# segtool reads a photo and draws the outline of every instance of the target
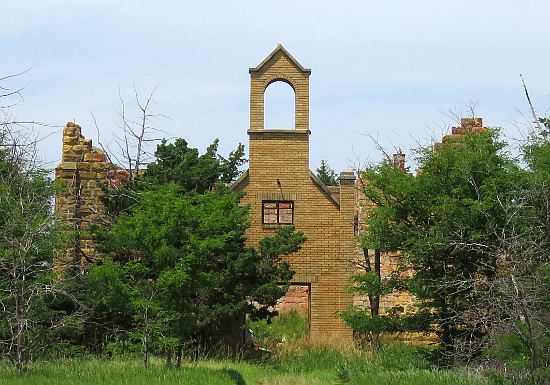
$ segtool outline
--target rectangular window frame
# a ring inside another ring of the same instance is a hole
[[[294,215],[295,201],[291,200],[262,200],[262,225],[267,226],[283,226],[290,225],[294,224]],[[265,208],[265,204],[269,204],[270,203],[275,203],[277,211],[277,223],[266,223],[264,215]],[[283,223],[279,222],[280,214],[280,204],[286,204],[291,204],[292,213],[291,222],[288,223],[286,222]]]

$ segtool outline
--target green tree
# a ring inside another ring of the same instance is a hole
[[[180,138],[169,144],[165,139],[159,144],[155,153],[156,161],[149,166],[146,173],[146,181],[153,185],[171,183],[177,183],[184,191],[191,192],[204,193],[211,190],[218,182],[229,183],[239,175],[238,167],[245,163],[244,156],[244,146],[240,143],[236,150],[232,151],[226,159],[217,153],[219,141],[217,139],[209,146],[204,154],[200,155],[198,149],[189,147],[187,142]]]
[[[48,176],[48,171],[40,167],[36,160],[36,142],[26,140],[27,131],[17,131],[10,125],[0,126],[0,352],[9,357],[18,370],[22,371],[30,359],[35,356],[51,342],[49,338],[54,330],[61,324],[64,318],[50,307],[53,296],[64,295],[53,278],[52,261],[59,240],[51,209],[53,185]]]
[[[460,315],[472,310],[478,295],[473,283],[479,280],[493,280],[499,268],[495,254],[491,252],[500,242],[498,231],[505,222],[506,214],[501,202],[513,200],[525,180],[525,174],[504,151],[505,144],[499,141],[497,131],[489,130],[482,133],[467,133],[460,142],[445,142],[435,151],[430,147],[420,148],[418,161],[421,171],[416,176],[404,172],[388,163],[383,163],[366,171],[367,184],[365,188],[365,195],[375,203],[367,219],[367,232],[364,239],[365,247],[385,251],[398,250],[402,252],[405,265],[413,269],[414,275],[405,282],[407,288],[418,300],[419,310],[412,325],[436,325],[447,357],[456,356],[459,341],[480,338],[484,333],[482,329],[473,325],[466,325]],[[478,350],[469,354],[480,354]]]
[[[502,203],[507,215],[505,223],[502,227],[499,244],[492,250],[498,259],[500,270],[494,281],[478,286],[490,295],[484,295],[484,307],[488,310],[475,322],[487,325],[488,333],[487,355],[498,360],[508,368],[507,375],[525,383],[547,383],[550,375],[547,369],[550,365],[550,298],[550,219],[550,144],[548,136],[550,129],[550,120],[542,118],[536,132],[531,135],[528,142],[523,148],[523,156],[527,169],[527,180],[515,199]]]
[[[334,170],[329,167],[327,160],[322,160],[320,166],[316,170],[316,174],[319,179],[327,186],[336,186],[340,184],[339,181],[338,176]]]
[[[280,229],[273,237],[262,240],[258,248],[246,247],[244,234],[249,225],[248,207],[239,205],[240,195],[232,192],[222,183],[235,176],[238,165],[242,163],[241,146],[226,159],[216,155],[217,141],[202,155],[181,139],[173,144],[161,143],[156,151],[156,160],[138,180],[134,192],[137,201],[120,211],[112,228],[97,229],[99,246],[110,266],[107,271],[116,270],[119,278],[110,282],[121,282],[117,289],[123,296],[130,292],[128,299],[116,300],[122,306],[129,301],[140,304],[141,310],[124,307],[120,313],[130,315],[133,321],[129,327],[160,331],[156,333],[141,333],[142,342],[149,335],[149,345],[161,350],[160,343],[166,341],[176,346],[178,367],[185,346],[209,345],[222,342],[233,344],[240,340],[240,332],[246,313],[255,318],[269,316],[269,308],[287,291],[284,283],[289,281],[293,274],[288,265],[280,260],[281,256],[298,250],[305,237],[291,227]],[[148,318],[151,328],[147,328],[144,309],[155,308],[154,316]],[[100,311],[104,320],[114,320],[107,312]]]

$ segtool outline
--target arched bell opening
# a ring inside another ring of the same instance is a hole
[[[296,117],[296,97],[293,85],[288,81],[284,79],[276,79],[268,84],[264,92],[264,129],[295,129]]]

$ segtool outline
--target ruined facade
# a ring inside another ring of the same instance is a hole
[[[250,205],[251,225],[247,232],[247,243],[255,247],[261,239],[273,235],[277,228],[291,224],[308,236],[300,251],[285,257],[295,272],[290,291],[277,304],[279,311],[296,310],[307,314],[309,319],[309,339],[312,344],[353,344],[352,332],[336,315],[350,305],[368,306],[368,298],[346,292],[352,274],[363,271],[364,252],[356,238],[366,231],[364,221],[372,205],[362,193],[362,184],[369,181],[356,178],[354,172],[345,171],[340,174],[340,186],[325,186],[309,169],[309,78],[312,71],[304,67],[279,44],[276,49],[256,67],[249,70],[251,78],[250,87],[249,168],[231,187],[233,191],[246,192],[241,203]],[[88,229],[91,223],[101,224],[106,221],[100,198],[102,193],[101,184],[116,186],[130,175],[126,171],[110,163],[102,150],[92,146],[91,140],[83,137],[80,126],[68,122],[63,131],[63,144],[62,161],[56,169],[56,181],[60,188],[56,196],[55,208],[58,216],[74,234],[72,245],[57,262],[58,268],[95,261],[98,257]],[[268,129],[264,127],[264,94],[268,86],[278,80],[289,84],[295,92],[295,129]],[[406,313],[414,311],[414,298],[405,291],[380,298],[381,314],[391,308]],[[452,127],[452,133],[443,137],[442,142],[457,140],[467,132],[484,130],[481,118],[470,118],[461,120],[461,127]],[[398,266],[399,252],[381,253],[381,276],[388,277]],[[405,168],[404,153],[395,156],[396,167]],[[413,334],[402,339],[422,341],[424,337]]]
[[[273,235],[276,229],[292,223],[307,236],[307,240],[299,251],[286,257],[295,273],[292,284],[307,288],[301,289],[301,303],[307,295],[310,328],[309,333],[310,342],[314,344],[332,343],[343,344],[352,342],[352,332],[335,314],[352,304],[352,295],[345,290],[353,270],[353,260],[356,244],[354,232],[355,188],[355,173],[343,171],[340,175],[340,186],[336,194],[328,188],[309,170],[309,78],[311,70],[305,68],[280,45],[274,51],[256,67],[249,70],[251,77],[250,92],[249,168],[232,186],[233,191],[245,191],[242,203],[250,205],[251,225],[247,233],[247,240],[250,245],[257,245],[260,239]],[[264,124],[264,94],[268,86],[275,81],[287,82],[295,91],[295,129],[265,129]],[[290,294],[297,298],[296,289],[291,288]],[[285,302],[291,302],[290,296]]]
[[[99,148],[92,146],[92,140],[83,136],[79,125],[69,122],[63,130],[62,145],[62,161],[55,170],[56,183],[59,187],[55,201],[55,210],[59,219],[66,224],[73,240],[71,247],[64,251],[56,261],[57,268],[64,269],[68,266],[77,266],[85,262],[92,262],[97,259],[97,253],[88,229],[91,223],[100,224],[105,221],[104,210],[100,198],[102,193],[101,184],[106,183],[112,186],[118,185],[120,180],[128,177],[127,173],[108,162],[106,154]]]

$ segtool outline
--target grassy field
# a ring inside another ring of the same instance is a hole
[[[360,352],[342,352],[331,349],[302,349],[292,352],[286,352],[280,356],[263,363],[257,363],[241,361],[204,359],[196,362],[187,362],[181,370],[165,368],[160,360],[154,360],[148,369],[144,369],[139,358],[119,357],[112,359],[98,359],[70,360],[32,364],[25,373],[19,374],[9,366],[0,366],[0,385],[7,385],[161,385],[179,384],[192,385],[202,384],[271,385],[363,384],[368,385],[470,385],[487,384],[483,380],[465,372],[448,372],[428,370],[422,360],[412,356],[413,352],[393,347],[371,358]]]
[[[19,374],[6,362],[0,361],[0,385],[184,385],[323,385],[327,384],[374,385],[477,385],[489,384],[480,377],[466,372],[454,371],[449,372],[432,370],[422,350],[399,344],[387,345],[379,352],[372,354],[356,350],[343,351],[332,348],[308,348],[306,344],[307,324],[299,315],[289,314],[276,319],[272,324],[262,321],[249,323],[258,341],[273,350],[271,355],[255,362],[235,358],[228,359],[217,353],[216,358],[212,356],[193,362],[187,361],[181,370],[165,367],[162,359],[153,359],[149,368],[145,369],[139,357],[118,356],[110,359],[91,358],[58,360],[31,364],[25,373]]]

